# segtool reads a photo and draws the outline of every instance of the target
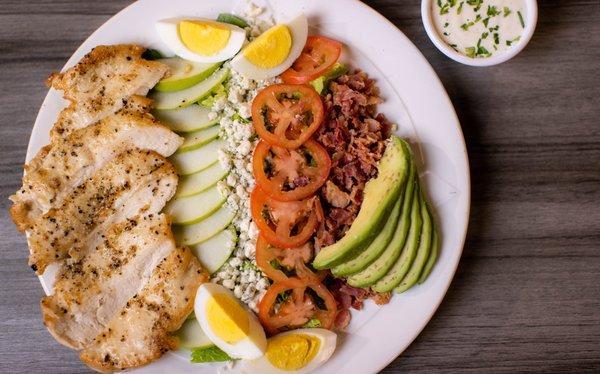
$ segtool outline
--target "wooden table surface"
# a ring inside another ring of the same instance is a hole
[[[472,208],[468,236],[458,272],[439,310],[415,342],[386,369],[390,372],[574,372],[600,372],[600,0],[539,1],[539,19],[536,32],[527,48],[516,58],[497,67],[479,68],[465,67],[442,56],[428,40],[420,20],[420,1],[377,0],[367,2],[397,25],[421,50],[443,81],[457,111],[467,143],[472,174]],[[43,81],[52,71],[59,70],[83,40],[100,25],[125,6],[129,1],[3,0],[0,5],[0,166],[1,170],[0,187],[0,373],[76,373],[88,371],[75,354],[54,341],[41,323],[39,301],[44,291],[28,266],[25,238],[17,233],[8,216],[8,196],[19,188],[23,162],[32,125],[47,90]]]

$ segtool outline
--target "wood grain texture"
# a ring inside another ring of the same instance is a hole
[[[468,146],[472,177],[472,210],[468,238],[456,278],[439,310],[415,342],[385,370],[389,372],[493,372],[575,372],[600,372],[600,27],[600,2],[596,0],[540,0],[538,28],[528,47],[512,61],[489,69],[462,66],[442,56],[429,41],[420,22],[420,1],[374,0],[367,3],[386,16],[414,42],[439,74],[458,112]],[[36,278],[26,265],[27,249],[24,238],[17,233],[8,216],[8,196],[20,186],[21,169],[31,128],[46,91],[43,81],[49,73],[60,68],[80,43],[109,17],[127,5],[128,1],[106,0],[101,1],[3,0],[0,6],[0,122],[0,175],[0,246],[0,373],[75,373],[88,372],[75,353],[55,343],[42,325],[38,304],[43,292]]]

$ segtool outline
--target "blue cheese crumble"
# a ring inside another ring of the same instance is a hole
[[[252,153],[258,140],[250,120],[252,100],[261,89],[269,85],[280,82],[278,78],[260,81],[248,79],[232,70],[230,78],[224,84],[226,94],[215,99],[210,116],[214,118],[221,117],[221,136],[225,141],[225,146],[218,152],[219,162],[230,171],[226,179],[218,183],[217,187],[226,198],[226,204],[236,213],[232,224],[238,233],[238,240],[232,256],[213,276],[212,282],[220,284],[233,291],[234,295],[249,306],[252,310],[257,311],[257,305],[271,283],[256,266],[255,251],[258,230],[251,217],[250,208],[250,194],[254,187],[255,181],[252,171]],[[263,20],[252,23],[252,17],[245,17],[250,25],[247,29],[248,39],[252,39],[274,24]]]

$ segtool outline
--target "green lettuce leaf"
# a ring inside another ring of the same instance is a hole
[[[215,345],[204,346],[206,347],[193,348],[191,355],[191,362],[194,363],[219,362],[229,361],[233,359],[230,356]]]

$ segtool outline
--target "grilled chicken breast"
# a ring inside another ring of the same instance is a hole
[[[133,95],[145,96],[148,92],[168,71],[168,66],[159,62],[146,60],[141,57],[146,48],[134,45],[114,45],[112,46],[98,46],[89,53],[77,64],[63,73],[54,73],[47,80],[48,85],[63,92],[64,98],[70,101],[70,105],[62,111],[50,135],[53,140],[66,136],[74,130],[88,126],[121,109]]]
[[[155,271],[144,289],[127,302],[125,306],[104,330],[80,354],[81,360],[94,369],[105,372],[110,372],[144,365],[157,359],[169,350],[177,348],[177,340],[169,334],[178,329],[192,310],[195,293],[199,285],[207,281],[209,277],[191,251],[186,248],[178,248],[156,267]]]
[[[52,208],[60,206],[65,198],[99,169],[117,155],[126,150],[135,148],[153,150],[166,157],[174,153],[182,142],[182,138],[154,119],[149,114],[123,111],[112,115],[91,126],[75,131],[65,138],[56,141],[45,147],[26,165],[22,188],[9,198],[15,203],[10,210],[12,218],[20,231],[28,230],[38,217]]]
[[[80,350],[87,346],[116,316],[133,296],[140,293],[152,275],[156,266],[175,249],[175,244],[166,215],[150,214],[136,217],[112,226],[103,234],[103,238],[97,246],[88,247],[84,255],[78,260],[69,259],[60,269],[54,285],[54,295],[42,298],[41,305],[44,323],[56,340],[69,347]]]
[[[72,194],[65,198],[61,206],[50,210],[34,223],[28,237],[30,252],[29,265],[41,275],[49,263],[69,257],[77,259],[84,253],[87,246],[94,246],[96,241],[103,241],[102,234],[114,223],[121,222],[136,216],[141,212],[158,213],[175,193],[178,181],[176,171],[170,162],[156,152],[135,150],[124,152],[101,169],[91,178],[75,189]]]

